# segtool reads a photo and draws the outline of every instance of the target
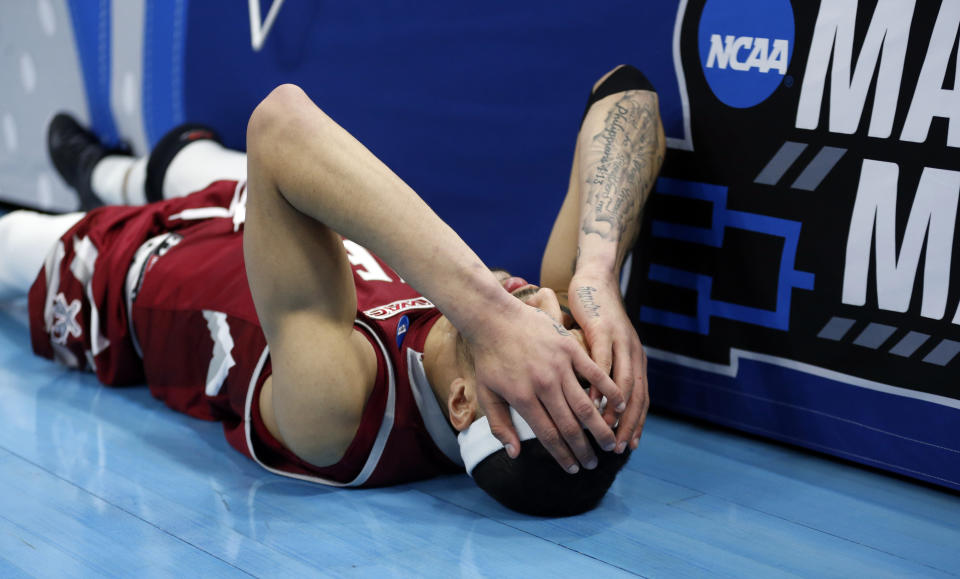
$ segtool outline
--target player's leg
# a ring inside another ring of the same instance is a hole
[[[84,213],[73,213],[62,215],[47,215],[21,209],[0,217],[0,263],[0,301],[7,301],[25,297],[38,274],[48,253],[54,246],[58,239],[83,217]]]
[[[59,114],[52,120],[48,130],[48,149],[52,162],[67,183],[78,191],[82,208],[87,209],[102,205],[142,205],[152,201],[185,196],[206,186],[217,180],[243,180],[246,176],[246,157],[244,153],[224,148],[214,130],[198,125],[181,125],[168,132],[157,144],[149,157],[137,157],[130,155],[129,150],[106,148],[92,132],[84,128],[67,114]]]

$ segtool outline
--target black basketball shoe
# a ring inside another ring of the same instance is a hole
[[[95,165],[107,155],[131,155],[131,149],[126,145],[115,148],[105,147],[95,134],[81,126],[73,117],[65,113],[59,113],[51,121],[48,128],[47,141],[48,153],[53,164],[64,181],[78,192],[80,203],[80,210],[88,210],[104,204],[92,190],[91,178]]]

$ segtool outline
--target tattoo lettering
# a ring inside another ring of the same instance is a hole
[[[593,137],[584,157],[587,161],[581,229],[585,234],[594,233],[609,241],[625,241],[631,246],[639,227],[640,211],[646,196],[652,187],[662,161],[661,132],[656,102],[640,95],[635,91],[628,91],[616,102],[604,121],[604,128]]]
[[[576,293],[581,305],[589,317],[600,317],[599,311],[600,305],[596,303],[594,295],[597,290],[595,287],[589,286],[577,288]]]
[[[567,330],[562,324],[558,323],[551,317],[553,324],[554,329],[562,336],[572,336],[572,333]],[[549,317],[551,316],[543,310],[539,308],[533,308],[537,311]]]
[[[556,332],[562,336],[572,336],[572,333],[567,330],[562,324],[556,322],[548,313],[543,310],[539,308],[533,308],[537,311],[549,317],[553,322],[553,326]]]

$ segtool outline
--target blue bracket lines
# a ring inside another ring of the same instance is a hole
[[[645,306],[640,309],[640,321],[704,335],[710,334],[710,319],[716,317],[784,331],[789,329],[792,289],[814,290],[814,273],[795,270],[794,266],[802,222],[727,209],[727,187],[660,177],[655,193],[712,202],[711,228],[707,228],[678,224],[655,220],[652,225],[652,236],[698,244],[722,249],[726,228],[734,228],[784,238],[778,277],[776,307],[773,311],[711,299],[713,276],[686,271],[660,264],[651,264],[648,276],[650,280],[695,291],[697,295],[695,316]]]

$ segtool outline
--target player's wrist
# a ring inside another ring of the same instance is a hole
[[[581,239],[574,273],[574,277],[584,277],[617,279],[620,265],[619,260],[618,243],[611,241],[603,241],[588,239]]]
[[[582,264],[578,262],[578,266],[571,280],[571,291],[575,290],[575,286],[582,285],[599,285],[603,286],[614,285],[619,285],[619,280],[618,269],[615,265],[611,265],[603,262],[595,263],[586,263]]]
[[[500,323],[515,319],[524,305],[505,290],[491,273],[487,269],[488,276],[481,276],[471,290],[460,300],[455,312],[451,313],[444,312],[462,335],[471,342],[482,341],[486,338],[496,339],[501,331]]]

